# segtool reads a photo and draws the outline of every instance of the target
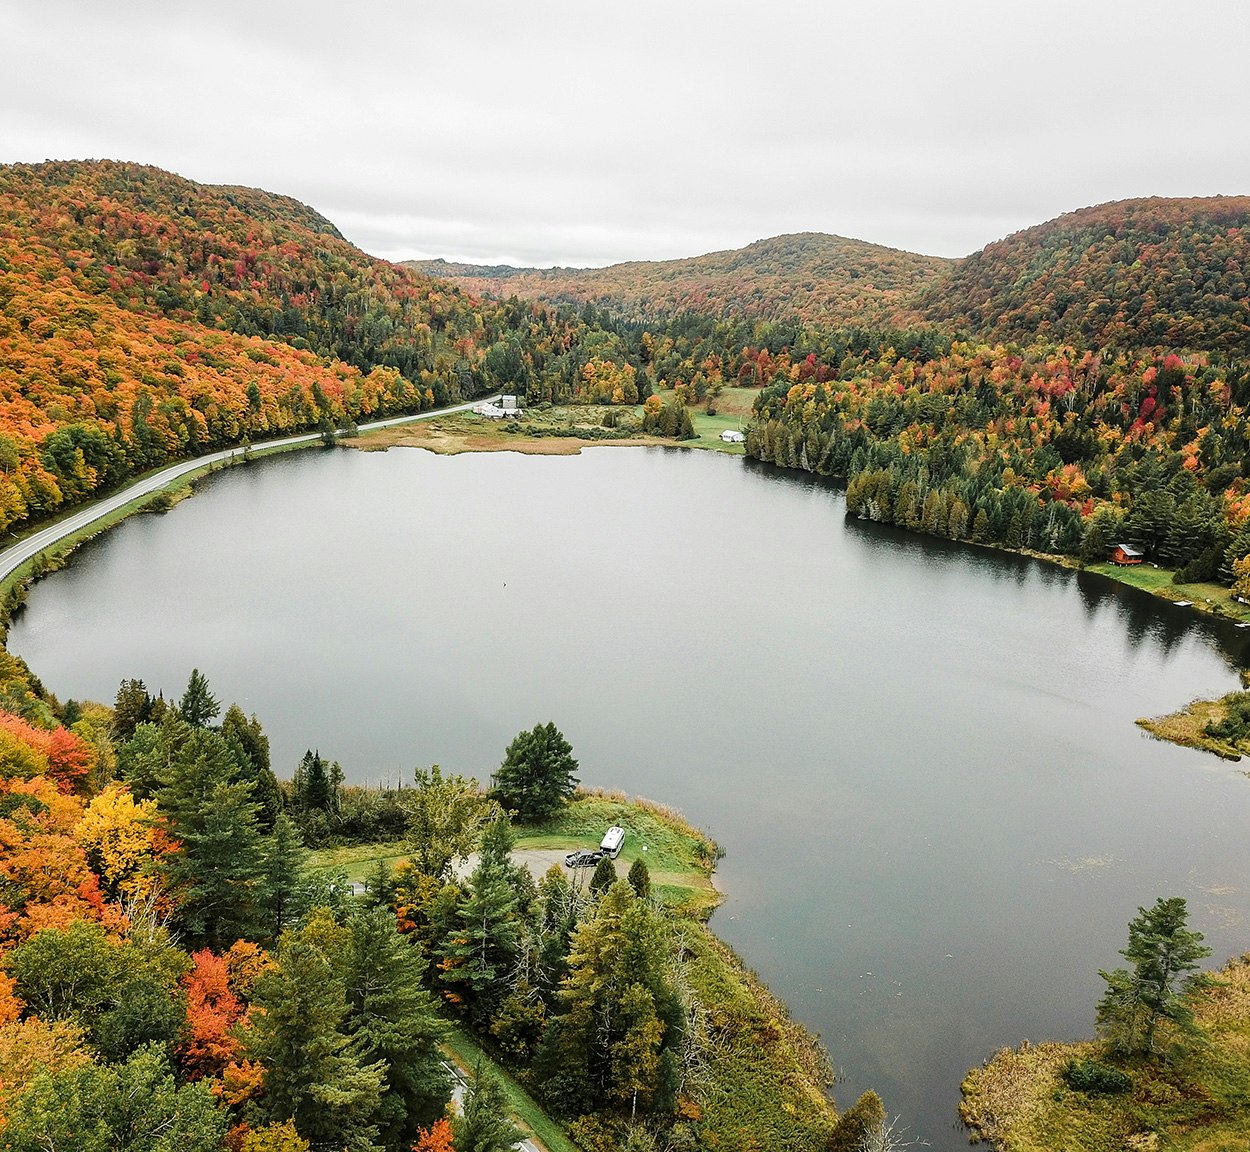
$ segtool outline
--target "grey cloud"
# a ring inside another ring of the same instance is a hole
[[[145,0],[120,5],[53,0],[18,0],[5,15],[11,49],[0,84],[0,161],[108,155],[162,165],[200,181],[251,184],[295,196],[328,215],[363,247],[382,255],[421,253],[570,265],[689,255],[785,231],[822,230],[940,255],[963,255],[1010,231],[1092,202],[1125,196],[1250,191],[1250,155],[1240,146],[1250,105],[1242,66],[1250,28],[1243,0],[1210,0],[1198,7],[1143,0],[1130,6],[1088,0],[823,2],[815,0],[566,3],[329,3],[324,0],[182,4]]]

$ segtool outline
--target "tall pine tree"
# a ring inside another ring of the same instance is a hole
[[[531,731],[519,733],[507,748],[502,764],[494,777],[492,795],[508,810],[515,811],[519,820],[527,824],[541,822],[555,813],[573,793],[578,782],[575,774],[579,764],[572,754],[572,746],[552,722],[536,725]]]
[[[177,922],[195,944],[205,944],[217,952],[239,938],[250,938],[257,932],[262,864],[261,842],[252,782],[241,779],[238,765],[226,742],[216,733],[175,721],[161,726],[156,759],[165,761],[157,771],[157,803],[179,848],[164,859],[165,875],[177,902]]]
[[[1121,953],[1133,968],[1098,973],[1109,985],[1097,1009],[1098,1028],[1113,1052],[1128,1056],[1156,1052],[1159,1021],[1168,1021],[1181,1035],[1194,1033],[1196,1026],[1184,995],[1201,984],[1203,977],[1194,975],[1199,961],[1212,953],[1202,944],[1203,934],[1188,930],[1186,901],[1182,897],[1159,898],[1151,909],[1138,908],[1139,915],[1129,923],[1129,944]]]
[[[299,1133],[315,1146],[358,1148],[374,1146],[378,1134],[373,1121],[378,1114],[386,1070],[385,1060],[364,1062],[344,1026],[349,1011],[343,979],[316,944],[301,934],[287,933],[279,945],[276,964],[265,970],[256,982],[251,1002],[262,1011],[253,1013],[244,1035],[245,1054],[265,1069],[264,1092],[253,1105],[253,1119],[265,1124],[293,1120]]]
[[[437,1043],[446,1030],[422,981],[425,964],[417,946],[398,933],[394,916],[377,907],[350,918],[351,942],[346,968],[348,1011],[346,1028],[353,1037],[356,1054],[366,1063],[386,1062],[377,1122],[384,1145],[393,1149],[410,1148],[419,1127],[433,1123],[444,1111],[450,1095],[450,1082]]]

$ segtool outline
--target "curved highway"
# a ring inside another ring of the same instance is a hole
[[[67,517],[0,551],[0,580],[4,579],[25,562],[56,543],[136,499],[157,491],[179,477],[213,463],[234,461],[244,453],[316,442],[321,438],[321,432],[313,432],[222,450],[172,465],[139,480],[111,495],[83,507]],[[462,404],[414,415],[405,415],[371,422],[359,426],[360,431],[367,431],[459,412],[499,397],[478,398]]]

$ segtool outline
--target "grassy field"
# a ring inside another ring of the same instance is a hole
[[[1148,564],[1122,566],[1109,563],[1087,565],[1086,570],[1143,590],[1172,601],[1190,601],[1196,611],[1208,612],[1238,620],[1250,620],[1250,605],[1241,604],[1233,599],[1230,589],[1219,584],[1206,582],[1187,584],[1175,584],[1175,570]]]
[[[654,437],[627,434],[603,425],[604,416],[611,412],[630,411],[599,406],[562,406],[531,411],[520,421],[489,420],[471,413],[458,413],[421,422],[364,433],[344,443],[359,450],[378,451],[397,446],[423,448],[443,455],[454,455],[467,452],[513,451],[547,456],[576,454],[586,447],[602,444],[627,445],[670,445],[674,442]]]
[[[597,445],[690,447],[743,455],[743,444],[727,444],[719,438],[722,430],[746,428],[758,390],[726,387],[714,402],[717,414],[709,417],[702,404],[689,408],[697,438],[680,442],[635,432],[642,419],[642,408],[577,405],[534,407],[517,421],[488,420],[470,413],[459,413],[418,423],[364,433],[344,443],[361,450],[376,451],[398,446],[419,447],[445,455],[485,451],[515,451],[528,454],[561,455],[578,453],[584,448]],[[615,428],[604,424],[605,418],[627,418],[627,427]],[[665,401],[672,398],[671,390],[657,393]]]
[[[360,883],[366,880],[377,861],[382,860],[391,868],[407,857],[407,852],[403,842],[381,842],[369,844],[320,848],[310,853],[309,869],[315,872],[341,872],[351,881]]]
[[[1195,1045],[1179,1062],[1138,1059],[1119,1065],[1131,1078],[1130,1090],[1116,1096],[1072,1090],[1061,1075],[1068,1060],[1099,1060],[1102,1052],[1096,1043],[1022,1045],[1020,1049],[1002,1051],[984,1066],[970,1072],[962,1087],[961,1115],[975,1135],[1002,1152],[1244,1152],[1250,1145],[1250,957],[1250,953],[1227,964],[1210,990],[1196,994],[1192,1003],[1199,1024],[1206,1030],[1207,1043]]]
[[[812,1036],[791,1020],[785,1006],[704,926],[693,922],[682,938],[683,973],[707,1015],[702,1027],[717,1037],[697,1096],[705,1145],[710,1148],[788,1150],[795,1152],[826,1148],[836,1123],[835,1112],[825,1093],[834,1080],[828,1055]]]
[[[744,444],[727,444],[719,438],[724,430],[745,430],[752,416],[752,407],[760,390],[750,388],[726,387],[712,403],[717,415],[707,415],[704,404],[691,406],[690,411],[696,439],[679,442],[684,446],[716,451],[732,455],[745,455]],[[672,390],[662,390],[656,393],[665,403],[673,397]],[[641,418],[642,408],[638,407],[633,411]]]

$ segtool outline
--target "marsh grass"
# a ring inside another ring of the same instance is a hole
[[[962,1086],[961,1117],[977,1139],[985,1139],[1002,1152],[1118,1152],[1157,1149],[1161,1152],[1244,1152],[1250,1145],[1250,953],[1229,962],[1207,989],[1194,994],[1190,1003],[1207,1039],[1174,1060],[1139,1058],[1117,1064],[1132,1080],[1131,1090],[1123,1094],[1085,1093],[1068,1088],[1062,1073],[1069,1060],[1107,1060],[1097,1043],[1023,1045],[1018,1049],[1001,1051],[983,1067],[970,1071]]]
[[[783,1004],[744,966],[731,949],[700,924],[692,924],[681,936],[682,971],[704,1012],[707,1063],[695,1098],[707,1147],[758,1149],[817,1149],[826,1147],[837,1116],[827,1093],[833,1082],[832,1065],[820,1042],[792,1019]]]
[[[1237,761],[1244,754],[1250,754],[1250,739],[1232,742],[1207,734],[1208,725],[1217,724],[1226,718],[1229,702],[1242,693],[1230,693],[1214,701],[1196,700],[1179,711],[1157,718],[1141,718],[1135,722],[1154,737],[1183,746],[1208,751],[1226,760]]]

